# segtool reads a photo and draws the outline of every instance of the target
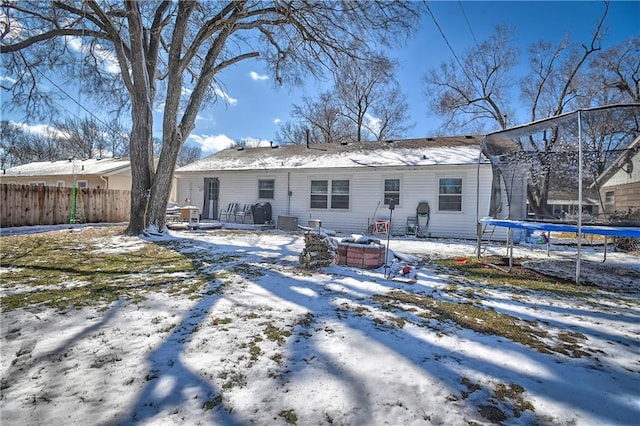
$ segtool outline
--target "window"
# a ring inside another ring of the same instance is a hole
[[[311,180],[311,208],[321,208],[325,209],[329,207],[329,194],[330,196],[330,208],[335,209],[349,209],[350,185],[349,180]]]
[[[395,199],[396,206],[399,205],[400,199],[400,179],[385,179],[384,184],[384,205],[389,205],[391,199]]]
[[[328,204],[327,205],[328,185],[328,181],[311,180],[311,208],[327,208]]]
[[[78,189],[79,188],[87,188],[88,186],[88,182],[85,180],[78,180],[76,185]]]
[[[258,183],[259,185],[259,191],[258,198],[263,199],[274,199],[275,179],[259,179]]]
[[[439,181],[439,204],[438,209],[441,211],[453,211],[462,212],[462,178],[441,178]]]
[[[606,191],[605,194],[605,198],[604,207],[605,213],[609,214],[614,212],[615,210],[615,192],[613,191]]]
[[[349,180],[333,180],[332,183],[331,208],[334,209],[349,209]]]
[[[58,180],[56,184],[57,187],[65,187],[65,181],[61,180]]]

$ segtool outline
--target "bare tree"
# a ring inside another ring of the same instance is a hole
[[[202,153],[202,149],[198,146],[191,144],[185,143],[181,149],[177,161],[177,166],[180,167],[193,162],[201,158]]]
[[[128,156],[129,150],[129,143],[131,130],[125,126],[118,120],[115,119],[105,124],[104,132],[108,147],[113,157],[123,157]]]
[[[298,121],[287,121],[282,123],[278,129],[274,138],[274,142],[279,145],[291,145],[304,144],[306,141],[306,130],[305,125]]]
[[[392,84],[385,90],[381,90],[378,95],[378,100],[372,106],[370,120],[366,120],[363,127],[372,135],[374,140],[385,140],[402,137],[415,125],[407,122],[408,113],[408,105],[397,84]]]
[[[350,130],[350,124],[343,115],[341,105],[333,92],[325,91],[320,94],[317,99],[305,97],[301,105],[294,105],[292,108],[292,115],[301,125],[304,130],[304,136],[303,143],[338,143],[349,140],[350,135],[354,133]]]
[[[399,137],[411,128],[407,123],[407,113],[408,107],[393,76],[395,64],[384,55],[368,53],[365,60],[350,58],[341,63],[334,75],[334,83],[332,89],[322,93],[316,98],[304,98],[302,104],[292,106],[292,115],[295,121],[284,124],[278,133],[277,139],[291,143],[305,143],[308,139],[310,143],[332,143],[353,141],[358,142],[374,139],[379,140],[390,137]]]
[[[19,139],[21,138],[24,132],[14,123],[7,120],[0,120],[0,169],[3,170],[18,165],[17,160],[17,147]]]
[[[73,54],[70,43],[80,41],[82,84],[96,88],[95,95],[128,102],[131,108],[132,126],[130,149],[132,173],[131,216],[126,233],[139,234],[150,224],[162,230],[165,220],[165,209],[180,148],[194,128],[198,111],[205,102],[215,100],[218,73],[243,60],[259,57],[265,60],[279,82],[299,82],[303,75],[318,75],[350,56],[363,57],[353,46],[366,47],[372,40],[389,46],[417,24],[419,3],[395,1],[323,2],[267,1],[166,1],[148,2],[104,0],[40,2],[27,0],[19,2],[3,2],[1,53],[7,55],[5,65],[17,83],[13,85],[14,97],[28,105],[42,105],[41,99],[29,95],[36,86],[36,69],[65,66],[66,75],[77,75],[76,64],[78,55]],[[163,101],[162,148],[156,170],[153,159],[153,106]]]
[[[406,111],[408,107],[398,94],[400,90],[393,76],[396,64],[384,55],[372,52],[367,55],[367,61],[357,60],[353,57],[341,64],[334,77],[334,91],[341,108],[341,114],[353,124],[349,127],[355,128],[354,140],[359,142],[373,138],[379,140],[379,136],[391,132],[391,125],[401,129],[407,117],[399,114],[398,109]],[[383,113],[382,118],[375,115],[374,110]]]
[[[586,69],[590,58],[601,49],[601,33],[608,11],[608,3],[605,3],[605,10],[594,30],[590,41],[579,47],[571,44],[566,37],[557,44],[541,41],[531,46],[529,53],[531,73],[523,78],[521,86],[522,96],[529,107],[531,121],[543,118],[558,116],[572,108],[579,106],[581,90],[585,87]],[[527,189],[528,205],[539,218],[549,216],[548,202],[549,190],[555,172],[551,169],[549,160],[561,139],[558,127],[543,134],[543,140],[538,143],[530,143],[531,146],[538,148],[535,152],[537,163],[541,165],[541,169],[531,173],[532,178]]]
[[[513,69],[518,63],[520,51],[512,45],[511,37],[514,29],[504,26],[497,26],[494,34],[485,41],[471,49],[459,58],[441,64],[440,68],[428,71],[424,78],[426,85],[426,96],[434,111],[446,118],[446,122],[443,127],[444,130],[454,130],[458,133],[462,130],[473,129],[473,131],[492,129],[504,129],[512,122],[513,110],[510,102],[511,90],[514,84]]]
[[[54,122],[54,127],[60,135],[56,138],[60,149],[68,156],[81,159],[86,159],[98,157],[102,157],[106,154],[107,142],[103,130],[99,124],[94,118],[86,117],[82,118],[68,118],[62,121],[58,121]]]
[[[600,52],[590,65],[590,79],[594,81],[600,81],[602,86],[609,89],[616,89],[611,92],[618,92],[620,96],[620,102],[633,102],[640,103],[640,37],[633,37],[605,51]]]
[[[23,129],[18,125],[9,121],[3,120],[1,125],[0,144],[0,160],[2,163],[2,168],[7,168],[29,163],[43,161],[53,161],[67,159],[67,153],[60,149],[58,142],[58,134],[52,129],[36,132]]]

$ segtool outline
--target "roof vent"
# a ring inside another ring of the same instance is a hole
[[[340,145],[344,146],[348,145],[348,141],[344,141],[340,142]]]
[[[392,140],[387,140],[384,142],[389,143],[393,143],[396,141]]]
[[[427,141],[435,141],[435,138],[431,137],[429,137],[428,136]]]
[[[470,135],[465,135],[465,138],[468,139],[473,139],[474,137]]]
[[[427,157],[424,153],[422,157],[423,160],[427,160]]]
[[[239,151],[243,151],[244,149],[244,147],[242,146],[238,146],[237,149]]]

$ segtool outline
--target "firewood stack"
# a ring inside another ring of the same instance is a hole
[[[302,267],[311,269],[321,267],[328,266],[332,264],[336,255],[336,244],[327,234],[318,229],[318,230],[309,231],[305,233],[305,247],[299,257]]]

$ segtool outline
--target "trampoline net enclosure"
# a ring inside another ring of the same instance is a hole
[[[490,208],[488,214],[492,218],[519,221],[543,221],[623,226],[638,226],[640,222],[640,104],[626,104],[584,109],[487,135],[483,141],[482,153],[491,162],[493,173]],[[478,212],[479,219],[483,214]]]

